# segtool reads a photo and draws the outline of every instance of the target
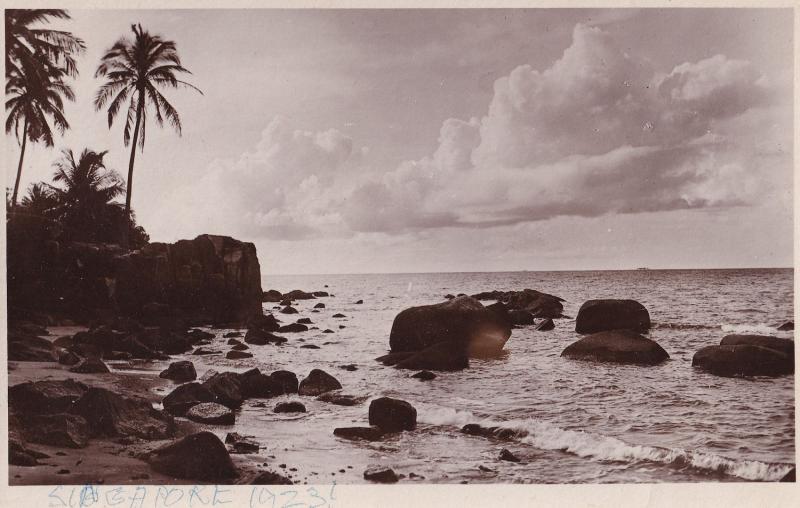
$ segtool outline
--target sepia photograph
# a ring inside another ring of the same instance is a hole
[[[30,8],[5,8],[5,283],[8,486],[49,486],[38,506],[115,506],[102,486],[126,486],[125,507],[170,506],[171,490],[136,491],[137,486],[329,486],[302,491],[320,501],[300,505],[267,503],[264,490],[248,492],[250,506],[334,506],[336,485],[795,483],[794,210],[794,8],[224,8],[146,9]],[[193,506],[189,490],[176,490],[174,506]]]

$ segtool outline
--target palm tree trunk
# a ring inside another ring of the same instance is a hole
[[[12,197],[12,209],[16,208],[19,187],[24,156],[28,134],[28,122],[26,117],[24,124],[23,133],[23,138],[21,147],[21,151],[19,159],[18,168],[16,176],[15,184]]]
[[[131,147],[131,152],[129,162],[129,167],[126,188],[126,199],[123,219],[124,221],[122,239],[122,247],[127,249],[129,245],[129,235],[131,227],[130,219],[131,199],[133,180],[133,172],[136,148],[139,132],[142,114],[143,104],[143,95],[141,90],[139,90],[137,101],[137,113],[135,127]]]

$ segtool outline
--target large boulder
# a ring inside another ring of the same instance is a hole
[[[375,425],[371,425],[367,427],[347,427],[335,428],[333,432],[335,436],[350,440],[356,440],[361,439],[369,441],[379,441],[383,436],[385,432]]]
[[[82,448],[86,446],[91,435],[89,424],[82,416],[66,413],[56,413],[58,414],[34,415],[25,420],[25,439],[30,442],[60,447],[77,448]]]
[[[211,377],[203,383],[203,386],[211,392],[215,396],[215,401],[232,409],[240,407],[245,398],[242,394],[242,388],[240,379],[238,374],[234,372],[222,372]]]
[[[384,432],[398,432],[406,430],[413,430],[416,426],[417,413],[415,408],[409,403],[403,400],[386,397],[382,397],[371,401],[369,408],[369,424],[376,426]]]
[[[221,483],[226,482],[237,476],[237,471],[224,444],[217,436],[210,432],[206,431],[187,436],[170,444],[150,452],[147,457],[148,462],[155,471],[177,478]]]
[[[651,323],[648,311],[642,304],[634,300],[608,299],[586,301],[581,307],[576,318],[576,333],[589,334],[605,331],[627,329],[642,332],[649,330]]]
[[[738,345],[728,345],[710,346],[703,348],[696,353],[692,360],[692,365],[707,371],[712,374],[725,377],[732,377],[767,376],[774,377],[794,373],[794,357],[779,350],[750,344],[740,344]]]
[[[8,360],[13,361],[40,361],[53,362],[58,360],[58,351],[50,341],[32,334],[16,330],[9,330],[8,337]]]
[[[146,439],[164,439],[173,435],[175,429],[172,417],[167,414],[152,407],[150,403],[142,399],[124,397],[103,388],[96,388],[92,387],[75,403],[69,412],[82,416],[88,423],[93,436],[134,436]]]
[[[409,353],[402,353],[409,355],[403,358],[398,358],[398,361],[394,364],[396,368],[418,370],[456,371],[469,367],[469,361],[466,350],[458,348],[454,348],[451,343],[444,342],[440,342],[420,351]]]
[[[473,298],[480,300],[496,300],[505,304],[508,309],[514,311],[523,311],[529,314],[533,317],[542,318],[558,318],[562,316],[563,307],[562,303],[564,300],[556,296],[530,289],[525,289],[521,291],[496,291],[484,292],[473,295]],[[516,314],[517,317],[523,317],[523,314]],[[517,324],[533,324],[527,323],[514,323]],[[527,322],[527,316],[523,319]]]
[[[62,413],[70,410],[74,405],[89,389],[86,385],[71,379],[61,380],[47,380],[18,384],[9,388],[9,405],[21,413],[26,414],[45,414]]]
[[[69,369],[69,372],[86,374],[109,373],[110,369],[98,358],[94,357],[88,357]]]
[[[614,331],[606,331],[589,335],[569,345],[560,356],[573,359],[630,364],[655,365],[669,359],[668,353],[654,341],[643,337],[630,330],[616,330]]]
[[[438,304],[413,307],[402,311],[395,317],[390,334],[390,348],[392,352],[403,352],[418,351],[428,348],[438,342],[445,342],[451,345],[454,350],[466,351],[469,356],[484,356],[499,353],[511,334],[510,321],[500,308],[487,308],[474,298],[463,296]]]
[[[316,297],[311,293],[306,292],[301,290],[293,290],[289,292],[282,295],[285,300],[306,300],[315,299]]]
[[[737,345],[752,345],[777,350],[794,359],[794,341],[790,339],[780,338],[771,336],[755,335],[746,335],[733,334],[724,336],[719,344],[724,346],[728,345],[732,346]]]
[[[273,289],[263,292],[262,297],[262,302],[266,302],[275,303],[279,302],[283,300],[283,295],[278,291]]]
[[[315,396],[333,390],[341,389],[342,385],[331,375],[319,369],[313,369],[305,379],[300,382],[298,389],[298,395]]]
[[[214,394],[207,388],[199,383],[195,382],[185,384],[181,385],[176,388],[162,400],[162,404],[165,410],[169,413],[176,416],[184,416],[188,410],[195,405],[206,402],[213,402],[215,398]]]
[[[169,379],[181,383],[195,380],[198,377],[194,366],[191,361],[178,361],[170,364],[168,368],[163,371],[159,374],[159,378]]]
[[[299,382],[296,374],[290,371],[282,370],[271,372],[270,377],[278,387],[280,394],[288,394],[297,393],[299,388]]]
[[[256,368],[247,371],[238,375],[240,390],[244,398],[269,398],[277,396],[283,393],[281,385],[274,380],[271,376],[263,374]]]
[[[269,343],[280,344],[287,342],[288,339],[284,337],[278,336],[270,332],[256,328],[252,328],[247,331],[244,339],[247,344],[256,345],[265,345]]]
[[[200,423],[219,425],[233,425],[235,422],[235,416],[232,410],[223,405],[211,402],[206,402],[194,406],[189,409],[186,414],[187,419]]]

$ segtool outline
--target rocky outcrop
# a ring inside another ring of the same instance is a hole
[[[430,353],[438,353],[449,350],[459,361],[463,355],[476,357],[493,355],[499,353],[511,334],[510,322],[502,304],[491,308],[485,307],[475,299],[465,296],[437,304],[409,308],[401,312],[395,317],[390,334],[390,348],[393,353],[422,351],[438,343],[446,343]],[[419,368],[436,368],[420,366]]]
[[[56,413],[58,414],[37,415],[32,416],[25,421],[25,437],[28,442],[37,443],[59,447],[76,448],[82,448],[86,446],[90,437],[90,430],[88,422],[81,416],[65,413]]]
[[[184,416],[189,409],[195,405],[206,402],[213,402],[215,398],[214,394],[204,386],[196,382],[191,382],[177,387],[161,401],[165,411],[176,416]]]
[[[417,370],[424,369],[442,371],[454,371],[461,370],[469,366],[469,360],[467,351],[448,342],[438,342],[429,347],[417,352],[405,352],[391,353],[378,358],[384,365],[393,365],[397,368]]]
[[[298,394],[306,396],[316,396],[334,390],[341,389],[342,385],[331,375],[319,369],[313,369],[305,379],[300,382],[298,389]]]
[[[88,357],[69,369],[70,372],[77,373],[88,374],[109,373],[110,371],[108,367],[98,358],[94,357]]]
[[[724,346],[747,345],[752,345],[777,350],[794,359],[794,340],[760,335],[750,335],[732,334],[726,336],[721,340],[720,345]]]
[[[153,469],[161,473],[177,478],[202,481],[224,483],[229,481],[238,475],[237,471],[224,444],[217,436],[210,432],[206,431],[193,434],[151,452],[147,456],[147,460]]]
[[[726,377],[768,376],[773,377],[794,373],[794,357],[790,356],[779,350],[750,344],[740,344],[738,345],[726,345],[710,346],[703,348],[696,353],[692,360],[692,365],[715,375]]]
[[[417,413],[415,408],[409,403],[403,400],[386,397],[382,397],[371,401],[369,408],[369,424],[376,426],[384,432],[398,432],[406,430],[413,430],[416,426]]]
[[[214,401],[233,409],[240,407],[245,398],[242,393],[242,388],[239,374],[232,372],[225,372],[214,375],[204,382],[202,386],[214,395]]]
[[[59,356],[58,348],[53,345],[49,340],[43,338],[21,330],[10,329],[8,333],[8,360],[13,361],[37,361],[54,362],[58,360]]]
[[[496,291],[484,292],[473,295],[473,298],[480,300],[496,300],[503,303],[510,311],[521,311],[513,315],[519,320],[528,321],[527,316],[539,318],[558,318],[562,317],[563,307],[562,303],[564,300],[556,296],[529,289],[525,289],[521,291]],[[532,324],[532,322],[519,322],[514,324]]]
[[[615,331],[606,331],[589,335],[570,345],[562,352],[561,356],[572,359],[631,364],[654,365],[669,359],[668,353],[655,342],[645,338],[630,330],[617,330]]]
[[[633,300],[602,299],[600,300],[589,300],[582,305],[576,318],[576,325],[575,332],[583,334],[589,334],[606,331],[625,329],[641,332],[649,330],[651,323],[649,314],[646,308],[638,302]]]
[[[193,363],[189,361],[178,361],[170,364],[169,367],[160,373],[159,377],[182,383],[195,380],[198,377]]]
[[[8,393],[10,406],[25,414],[48,414],[68,412],[74,405],[89,389],[85,384],[69,379],[61,381],[49,380],[22,383],[10,387]]]
[[[144,400],[122,396],[102,388],[90,388],[73,406],[70,412],[81,416],[87,421],[91,430],[92,436],[134,436],[146,439],[164,439],[170,437],[174,434],[174,423],[172,418],[167,414],[152,407],[150,403]]]

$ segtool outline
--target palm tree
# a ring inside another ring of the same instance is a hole
[[[131,145],[128,173],[125,212],[126,217],[130,216],[133,170],[137,141],[142,151],[145,143],[146,107],[148,103],[154,108],[157,125],[162,126],[166,118],[180,136],[182,126],[178,112],[159,91],[160,87],[176,88],[188,87],[202,93],[198,88],[175,77],[176,73],[192,73],[181,65],[175,42],[148,33],[138,24],[131,27],[135,38],[121,37],[103,56],[94,77],[104,77],[108,79],[99,89],[95,98],[95,110],[100,110],[108,103],[108,123],[110,129],[124,102],[129,99],[123,137],[125,146]],[[127,228],[122,240],[126,244]]]
[[[29,213],[41,216],[48,216],[56,206],[58,202],[51,188],[45,183],[39,182],[31,185],[26,196],[22,198],[20,205]]]
[[[50,18],[63,19],[71,18],[66,11],[55,9],[6,9],[5,14],[6,72],[6,96],[11,95],[5,106],[9,112],[6,124],[6,133],[15,132],[21,143],[21,148],[16,179],[11,201],[12,209],[16,204],[27,139],[33,142],[42,141],[48,146],[53,146],[52,130],[47,121],[48,116],[52,117],[55,127],[62,133],[69,127],[63,114],[63,97],[74,101],[74,96],[70,87],[64,83],[64,77],[77,77],[77,69],[74,57],[86,49],[83,41],[68,32],[32,27],[38,23],[48,22]],[[18,130],[22,120],[22,133]]]
[[[11,201],[12,208],[16,205],[24,157],[28,139],[32,142],[42,142],[49,147],[54,145],[53,129],[48,121],[48,116],[52,121],[53,125],[61,135],[70,127],[63,113],[64,104],[63,99],[74,100],[74,94],[70,86],[63,81],[66,72],[64,69],[52,66],[44,66],[38,69],[29,69],[26,63],[19,72],[15,71],[7,80],[6,87],[7,100],[5,106],[8,113],[5,126],[6,134],[14,133],[21,144],[17,173]],[[20,132],[20,122],[22,127]]]
[[[125,193],[125,186],[116,171],[106,168],[103,159],[107,152],[95,152],[85,148],[77,160],[71,150],[64,150],[61,158],[53,164],[56,170],[53,176],[53,182],[59,185],[48,185],[57,203],[55,211],[68,236],[75,240],[94,241],[109,241],[108,232],[113,229],[118,232],[119,227],[116,220],[119,216],[118,209],[122,206],[113,200]]]

